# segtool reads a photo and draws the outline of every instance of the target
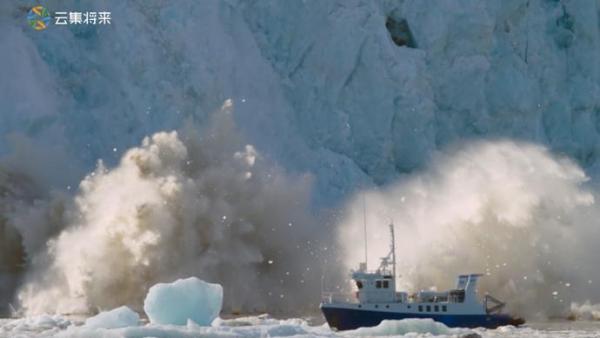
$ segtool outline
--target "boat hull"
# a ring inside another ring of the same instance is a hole
[[[412,318],[423,319],[429,318],[444,324],[449,327],[458,327],[473,328],[477,327],[494,328],[506,325],[519,325],[523,323],[521,319],[516,319],[508,315],[500,314],[467,315],[445,314],[426,314],[404,313],[384,311],[377,311],[361,309],[356,309],[327,306],[322,305],[321,309],[330,327],[340,330],[350,330],[362,327],[371,327],[376,326],[384,320],[399,320]]]

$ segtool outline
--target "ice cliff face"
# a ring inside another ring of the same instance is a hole
[[[319,180],[319,196],[334,202],[360,181],[386,182],[397,174],[420,168],[433,151],[453,142],[470,138],[503,137],[523,139],[550,145],[554,150],[566,153],[587,166],[596,163],[599,128],[600,36],[598,1],[472,1],[446,2],[353,0],[349,1],[238,1],[217,1],[166,4],[108,2],[84,4],[66,1],[48,3],[50,10],[89,10],[109,8],[115,16],[110,27],[56,27],[40,33],[27,28],[22,8],[12,4],[2,4],[0,44],[5,47],[0,66],[1,134],[22,133],[36,142],[61,148],[87,171],[99,157],[114,161],[122,151],[153,131],[178,128],[185,119],[203,120],[229,97],[236,103],[236,115],[245,134],[262,149],[293,170],[315,172]],[[8,154],[12,147],[4,141],[1,151]],[[412,43],[400,47],[403,33]]]
[[[475,139],[506,138],[542,144],[579,162],[592,177],[598,164],[600,124],[600,1],[416,1],[359,0],[329,1],[227,1],[197,2],[47,1],[50,11],[112,11],[113,23],[109,26],[54,26],[40,33],[29,28],[25,20],[27,8],[11,2],[0,3],[0,136],[0,191],[11,192],[2,195],[0,227],[12,236],[11,215],[24,205],[61,204],[48,198],[58,190],[71,195],[86,173],[91,172],[100,157],[111,167],[130,148],[155,132],[180,128],[187,123],[204,126],[227,99],[232,99],[235,124],[246,143],[252,144],[261,154],[289,172],[314,174],[313,207],[334,206],[360,186],[389,183],[398,175],[421,170],[433,154],[447,146]],[[52,237],[62,229],[60,220],[41,230]],[[16,270],[25,255],[20,248],[8,262]],[[33,243],[43,247],[44,240]]]
[[[272,6],[263,3],[257,16],[255,7],[245,9],[246,17],[262,51],[280,77],[288,81],[284,86],[285,94],[294,108],[294,123],[311,144],[349,158],[378,182],[396,173],[410,171],[421,166],[431,151],[457,140],[476,137],[509,137],[544,143],[587,164],[595,162],[598,131],[599,35],[598,2],[520,1],[485,2],[479,1],[444,2],[400,1],[373,2],[354,1],[337,3],[302,3],[293,8],[294,18],[289,18],[289,5]],[[389,20],[404,21],[413,38],[416,48],[398,47],[390,37],[385,23]]]

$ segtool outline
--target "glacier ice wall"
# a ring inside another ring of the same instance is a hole
[[[68,209],[80,181],[103,159],[108,166],[115,165],[125,152],[145,137],[156,132],[181,128],[187,120],[202,127],[227,98],[235,102],[234,121],[246,141],[293,175],[308,172],[315,176],[311,207],[316,211],[337,205],[359,187],[387,184],[403,174],[421,170],[434,154],[457,142],[502,137],[542,144],[579,162],[593,179],[596,173],[600,126],[599,1],[548,1],[510,0],[498,2],[468,0],[452,2],[368,0],[328,1],[243,1],[161,2],[79,1],[46,1],[49,10],[111,10],[114,24],[107,26],[54,27],[42,32],[32,31],[25,22],[26,8],[15,2],[0,3],[0,115],[0,175],[2,240],[22,238],[22,248],[3,246],[2,265],[19,275],[25,269],[24,262],[65,228],[60,209]],[[397,46],[404,37],[391,36],[385,24],[391,20],[402,23],[410,33],[411,44]],[[38,230],[26,224],[48,224]],[[1,292],[10,298],[12,286]],[[11,272],[11,284],[19,283]]]
[[[360,181],[387,182],[398,174],[422,167],[433,151],[459,139],[504,136],[542,143],[573,157],[586,166],[595,164],[597,150],[600,70],[598,64],[600,37],[598,1],[504,1],[499,3],[465,1],[440,4],[417,1],[298,1],[293,3],[228,1],[195,3],[97,2],[49,1],[48,8],[88,9],[110,8],[115,17],[110,27],[74,27],[35,32],[27,28],[22,7],[4,3],[0,23],[4,28],[0,44],[9,48],[0,61],[2,108],[0,134],[21,133],[43,144],[45,139],[62,148],[81,166],[89,170],[98,158],[114,162],[122,151],[154,131],[178,128],[186,117],[202,121],[227,98],[233,98],[240,126],[256,145],[293,170],[318,172],[319,194],[326,202],[341,198]],[[389,17],[407,21],[417,48],[397,47],[384,25]],[[4,142],[0,149],[1,153],[11,152]]]
[[[494,136],[504,136],[548,144],[557,151],[567,153],[587,165],[595,163],[598,132],[599,35],[598,2],[522,1],[485,2],[481,1],[438,2],[408,1],[386,1],[378,3],[367,1],[299,3],[291,8],[288,4],[260,3],[258,16],[254,6],[246,10],[246,16],[261,49],[285,83],[285,93],[294,107],[294,124],[311,143],[351,158],[360,168],[378,181],[384,181],[398,172],[407,172],[420,167],[432,151],[456,140]],[[386,17],[406,20],[418,48],[398,47],[393,43],[385,26]],[[290,11],[296,14],[287,20]]]

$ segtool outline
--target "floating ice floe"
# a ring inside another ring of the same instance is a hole
[[[84,326],[88,328],[105,328],[107,329],[120,328],[132,326],[137,326],[139,323],[139,317],[138,313],[137,313],[126,306],[121,306],[121,307],[114,309],[110,311],[102,312],[97,315],[93,317],[88,318],[85,322]]]
[[[71,321],[59,315],[41,315],[39,316],[35,316],[16,319],[8,319],[0,320],[0,337],[13,337],[17,336],[22,337],[36,336],[42,332],[52,333],[53,334],[62,330],[72,325]]]
[[[495,330],[479,329],[472,330],[449,328],[428,320],[410,319],[385,322],[376,327],[349,331],[334,332],[327,325],[311,326],[303,319],[296,318],[280,320],[266,315],[255,317],[246,317],[234,319],[216,319],[211,326],[200,326],[191,321],[184,325],[174,325],[150,324],[108,329],[104,328],[90,328],[85,325],[79,326],[59,316],[45,316],[16,319],[0,319],[0,338],[140,338],[151,337],[170,338],[174,337],[181,338],[261,338],[265,337],[330,338],[375,337],[420,338],[527,338],[533,337],[544,338],[583,338],[600,337],[600,331],[586,324],[585,329],[574,329],[567,331],[559,327],[551,329],[518,328],[510,326],[501,327]]]
[[[473,333],[473,331],[466,329],[454,328],[450,328],[443,324],[430,319],[405,319],[401,320],[385,320],[375,327],[369,327],[361,328],[344,332],[344,335],[353,336],[391,336],[404,335],[410,333],[418,333],[436,335],[455,335],[462,336]]]
[[[155,285],[150,288],[144,302],[144,309],[151,323],[156,324],[186,325],[189,319],[199,325],[210,325],[213,320],[218,317],[221,310],[223,297],[223,290],[220,284],[216,284],[208,283],[197,278],[192,277],[185,279],[180,279],[172,283],[160,283]]]

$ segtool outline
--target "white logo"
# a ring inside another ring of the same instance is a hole
[[[74,11],[72,12],[60,11],[56,11],[54,17],[56,25],[82,25],[80,24],[89,25],[110,25],[112,20],[111,12],[107,11],[95,12],[96,11],[78,12]]]

